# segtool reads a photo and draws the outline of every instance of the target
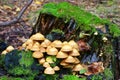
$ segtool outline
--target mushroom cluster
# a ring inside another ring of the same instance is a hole
[[[61,69],[57,66],[56,66],[52,68],[50,65],[50,63],[54,63],[53,62],[50,58],[46,58],[45,55],[46,52],[47,56],[54,56],[59,59],[61,60],[60,65],[64,67],[65,68],[70,68],[74,71],[81,71],[79,70],[83,69],[83,67],[80,63],[79,59],[76,57],[80,56],[78,44],[73,40],[72,40],[68,42],[67,41],[61,42],[60,40],[56,40],[52,42],[44,37],[41,33],[37,33],[33,35],[21,46],[24,48],[28,50],[34,51],[33,52],[33,57],[38,59],[39,64],[43,65],[46,69],[44,71],[45,74],[54,74],[56,70],[57,71],[58,71]]]

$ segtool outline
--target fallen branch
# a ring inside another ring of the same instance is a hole
[[[26,9],[28,8],[33,1],[34,0],[29,0],[27,4],[23,7],[17,17],[10,21],[0,23],[0,27],[7,26],[13,24],[18,23]]]

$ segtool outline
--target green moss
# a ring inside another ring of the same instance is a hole
[[[37,12],[45,13],[50,14],[51,14],[57,17],[61,18],[65,18],[66,20],[65,22],[69,21],[71,18],[75,19],[75,21],[76,21],[78,25],[77,28],[80,27],[81,29],[81,30],[94,32],[96,31],[95,26],[98,25],[105,25],[105,24],[109,25],[110,33],[115,37],[116,37],[120,36],[120,30],[117,25],[114,24],[109,21],[110,20],[105,19],[101,19],[101,18],[86,11],[77,6],[73,5],[69,4],[71,3],[64,2],[60,2],[62,3],[48,3],[44,5],[42,9]]]
[[[45,74],[44,77],[45,75],[45,80],[57,80],[58,76],[57,74],[51,75],[49,75]]]
[[[114,78],[112,71],[110,68],[106,68],[104,71],[104,75],[106,79],[107,80],[113,80]]]
[[[4,61],[5,55],[1,54],[0,57],[0,67],[4,67]]]
[[[22,78],[17,78],[5,76],[1,76],[3,77],[0,77],[0,80],[26,80]]]
[[[86,80],[86,78],[80,78],[75,75],[65,75],[62,80]]]

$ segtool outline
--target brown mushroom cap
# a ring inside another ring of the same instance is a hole
[[[78,64],[74,66],[73,71],[79,71],[85,68],[80,64]]]
[[[69,45],[70,45],[74,48],[78,50],[79,50],[78,44],[73,40],[71,40],[69,41]]]
[[[69,63],[66,63],[65,60],[62,60],[60,63],[60,65],[65,66],[69,65]]]
[[[45,58],[41,58],[43,59],[38,59],[39,64],[41,64],[45,63]]]
[[[55,74],[54,68],[53,70],[51,67],[47,67],[44,71],[45,74]]]
[[[73,50],[71,46],[68,44],[67,44],[63,46],[61,50],[61,51],[65,52],[69,52]]]
[[[56,54],[56,58],[67,58],[68,56],[69,55],[64,52],[60,51],[59,51],[57,55]]]
[[[57,48],[61,48],[62,46],[62,42],[60,40],[57,40],[53,41],[53,43],[51,45]]]
[[[74,48],[72,52],[69,54],[72,56],[79,56],[81,54],[78,52],[79,51]]]
[[[26,47],[26,49],[31,49],[33,46],[33,44],[28,44]]]
[[[35,52],[31,55],[35,58],[42,58],[44,56],[43,53],[42,53],[38,51]]]
[[[46,53],[46,49],[45,48],[40,46],[39,50],[40,48],[40,52],[44,53],[45,51]]]
[[[48,45],[52,44],[51,43],[51,41],[47,39],[45,39],[44,42],[45,43]]]
[[[74,59],[76,60],[75,63],[76,64],[80,63],[80,60],[79,59],[75,57]]]
[[[73,58],[75,57],[69,56],[65,59],[66,64],[67,63],[74,63],[76,60]]]
[[[45,39],[44,42],[41,43],[41,45],[42,47],[47,48],[51,43],[52,42],[47,39]]]
[[[5,49],[4,52],[3,50],[1,54],[7,54],[8,53]]]
[[[22,47],[24,48],[28,47],[27,46],[26,42],[22,44]]]
[[[59,71],[61,69],[57,66],[56,66],[53,68],[55,71]]]
[[[37,42],[35,42],[30,50],[35,51],[39,51],[40,50],[39,46],[40,48],[40,44]]]
[[[43,67],[50,67],[50,64],[48,62],[44,62],[43,65]]]
[[[29,38],[33,40],[38,40],[42,41],[46,39],[45,38],[41,33],[37,33],[33,35]]]
[[[33,40],[31,39],[29,39],[24,43],[28,45],[29,44],[33,44]]]
[[[64,41],[63,44],[64,45],[68,44],[68,42],[66,41]]]
[[[47,50],[47,54],[50,55],[57,55],[58,51],[56,48],[52,47],[53,48],[50,48]]]
[[[44,42],[41,43],[41,47],[47,48],[45,47],[49,46]]]
[[[13,46],[8,46],[6,49],[7,52],[9,52],[15,49],[14,48]]]

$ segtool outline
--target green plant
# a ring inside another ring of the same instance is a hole
[[[80,78],[75,75],[64,75],[62,80],[86,80],[86,78]]]
[[[42,67],[39,65],[38,64],[32,56],[32,52],[31,51],[27,51],[21,50],[23,51],[18,50],[14,50],[5,55],[4,61],[5,65],[5,69],[6,69],[8,73],[14,76],[13,78],[16,78],[18,76],[19,77],[20,76],[24,77],[24,78],[29,80],[33,80],[35,76],[40,72],[38,71],[42,71],[43,67]]]

